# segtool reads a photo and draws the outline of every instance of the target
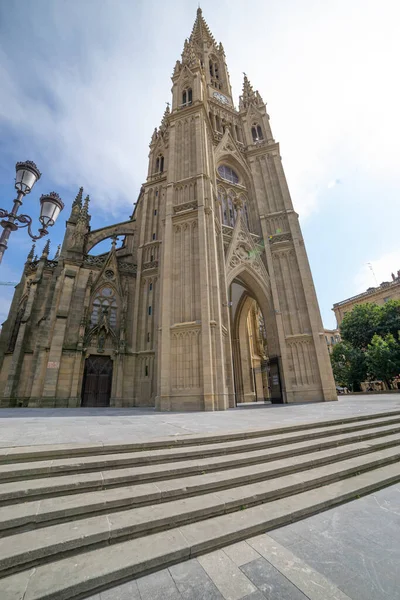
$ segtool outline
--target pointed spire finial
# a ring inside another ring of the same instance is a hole
[[[57,247],[57,249],[54,257],[53,260],[57,260],[58,259],[60,254],[61,245],[60,243]]]
[[[27,257],[27,262],[32,262],[32,260],[34,257],[35,243],[33,243],[32,247]]]
[[[43,249],[42,253],[42,257],[47,257],[49,253],[50,249],[50,239],[48,239]]]
[[[88,213],[90,198],[88,194],[85,199],[78,218],[78,223],[87,225],[90,220],[89,211]]]
[[[170,114],[170,103],[168,102],[166,102],[166,109],[165,109],[161,124],[159,129],[160,133],[164,133],[168,125],[169,118]]]
[[[215,46],[216,44],[215,40],[202,14],[202,10],[199,5],[197,12],[196,18],[190,38],[190,41],[198,44],[202,46],[204,42]]]
[[[244,77],[243,84],[243,90],[239,100],[239,109],[243,109],[247,108],[252,104],[258,105],[264,103],[258,91],[254,91],[253,87],[250,82],[245,72],[243,72]]]
[[[83,187],[80,187],[77,195],[72,205],[72,207],[78,206],[81,207],[82,205]]]
[[[116,247],[117,241],[118,241],[118,237],[115,233],[112,237],[112,240],[111,247],[113,251]]]

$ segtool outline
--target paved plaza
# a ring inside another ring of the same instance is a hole
[[[226,432],[260,428],[264,429],[309,422],[396,410],[400,409],[400,394],[392,394],[340,396],[338,402],[277,405],[264,404],[250,405],[219,412],[160,413],[151,408],[103,408],[47,409],[6,408],[0,410],[0,446],[15,446],[72,443],[124,443],[148,440],[154,438],[168,436],[174,437],[195,434]]]
[[[400,483],[291,524],[196,557],[88,596],[84,600],[400,600]],[[273,428],[374,414],[383,415],[400,409],[400,394],[341,396],[338,402],[288,405],[249,405],[223,412],[203,413],[158,413],[151,409],[4,409],[0,411],[0,446],[5,447],[30,445],[131,443],[163,437],[169,439],[200,434]],[[391,429],[397,427],[397,421],[389,427],[381,442],[387,443]],[[239,514],[246,518],[249,513],[245,504]],[[266,520],[271,519],[271,511],[276,503],[271,502]],[[335,456],[344,449],[333,445]],[[320,499],[324,488],[314,490]],[[292,495],[281,501],[290,502]],[[69,453],[69,448],[57,449]]]
[[[396,485],[290,525],[213,552],[126,583],[90,597],[91,600],[400,600],[400,535],[400,485]]]

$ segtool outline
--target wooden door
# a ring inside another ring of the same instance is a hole
[[[99,407],[109,406],[110,402],[113,364],[111,358],[107,356],[97,356],[93,355],[88,357],[85,362],[85,366],[82,390],[82,406]]]

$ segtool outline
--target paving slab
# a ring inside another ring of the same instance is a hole
[[[228,556],[237,566],[241,566],[247,563],[260,557],[260,556],[246,541],[242,541],[232,545],[224,547],[224,551]]]
[[[138,589],[140,593],[140,600],[182,600],[182,597],[168,569],[164,569],[162,570],[147,576],[139,578],[137,581]],[[112,595],[109,600],[115,600]]]
[[[42,445],[44,440],[49,444],[89,443],[93,444],[116,443],[143,441],[169,435],[172,439],[177,436],[204,433],[215,433],[275,426],[283,426],[327,419],[370,414],[400,409],[400,393],[376,395],[340,396],[338,402],[276,405],[263,405],[255,409],[232,409],[227,411],[211,413],[156,413],[152,408],[58,409],[29,409],[19,408],[13,409],[3,408],[0,412],[0,446]]]
[[[116,589],[112,590],[108,590],[100,593],[100,600],[146,600],[141,597],[138,586],[137,582],[134,580],[121,585]]]
[[[299,589],[266,560],[262,557],[240,567],[245,574],[253,583],[265,596],[269,600],[286,600],[290,597],[290,600],[310,600]]]
[[[170,567],[169,570],[180,593],[183,600],[225,600],[223,596],[220,592],[197,560],[189,560],[189,561]]]
[[[198,557],[199,562],[226,600],[239,600],[243,598],[256,590],[256,588],[231,559],[222,550],[218,550],[211,553]]]

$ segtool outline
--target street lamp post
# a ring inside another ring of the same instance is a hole
[[[0,239],[0,263],[1,263],[11,232],[23,227],[27,227],[28,233],[33,240],[37,240],[48,234],[48,227],[53,226],[59,214],[64,207],[64,203],[56,192],[51,192],[40,197],[41,210],[39,220],[42,226],[39,230],[39,235],[34,235],[31,230],[32,220],[28,215],[18,215],[18,211],[22,203],[23,198],[30,193],[35,183],[42,175],[33,161],[25,161],[16,163],[16,172],[15,187],[17,191],[17,196],[14,200],[13,209],[9,212],[0,208],[0,224],[3,229]]]

